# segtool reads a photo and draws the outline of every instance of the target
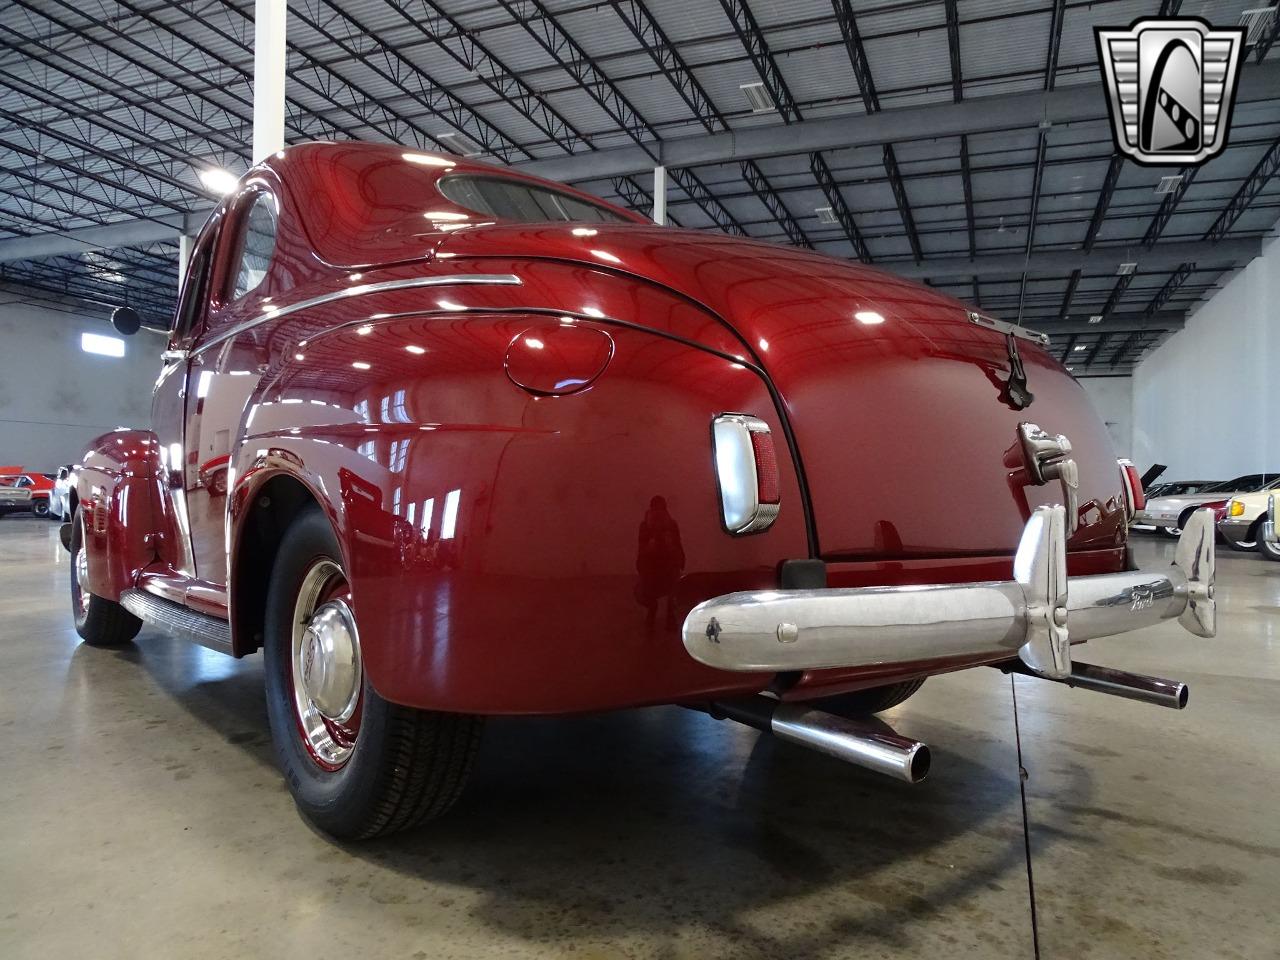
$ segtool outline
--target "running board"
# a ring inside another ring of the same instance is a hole
[[[122,593],[120,603],[126,610],[146,622],[170,634],[224,654],[233,655],[229,622],[194,611],[180,604],[156,596],[140,589],[130,589]]]

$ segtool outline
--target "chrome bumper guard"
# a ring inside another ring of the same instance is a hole
[[[1166,569],[1068,578],[1066,572],[1066,521],[1062,505],[1036,508],[1028,521],[1015,556],[1013,580],[954,584],[757,591],[728,594],[702,603],[691,611],[683,624],[683,641],[691,657],[707,665],[729,671],[774,672],[889,665],[957,658],[1019,659],[1036,675],[1062,681],[1072,676],[1070,644],[1131,631],[1174,618],[1196,636],[1213,637],[1216,633],[1214,527],[1212,510],[1198,509],[1179,537],[1172,564]]]

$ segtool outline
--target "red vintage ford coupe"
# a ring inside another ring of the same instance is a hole
[[[335,836],[366,837],[410,826],[449,808],[465,784],[485,714],[558,714],[668,703],[703,709],[912,782],[928,770],[928,748],[866,718],[910,696],[928,675],[986,664],[1179,708],[1187,698],[1183,685],[1072,662],[1071,644],[1176,618],[1201,637],[1214,635],[1212,522],[1199,515],[1185,528],[1172,566],[1144,573],[1127,559],[1126,524],[1142,493],[1080,388],[1033,332],[991,319],[937,292],[865,266],[735,237],[665,228],[573,189],[467,160],[380,144],[295,145],[252,169],[207,222],[194,246],[154,396],[152,429],[107,433],[86,452],[64,541],[72,552],[71,597],[77,631],[91,645],[129,642],[144,621],[240,658],[263,649],[271,731],[288,784],[305,816]]]

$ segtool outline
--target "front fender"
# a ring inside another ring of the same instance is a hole
[[[159,528],[158,484],[161,475],[158,438],[151,431],[119,429],[91,440],[76,478],[76,497],[85,521],[90,593],[117,602],[121,593],[134,585],[140,571],[156,558],[154,534]]]

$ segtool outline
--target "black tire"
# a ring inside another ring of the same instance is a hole
[[[1272,543],[1259,535],[1257,541],[1256,548],[1258,553],[1266,559],[1274,561],[1280,561],[1280,543]]]
[[[1162,535],[1171,539],[1177,539],[1181,533],[1181,527],[1156,527],[1155,529]]]
[[[77,633],[88,645],[96,647],[113,647],[129,643],[141,629],[142,621],[116,602],[92,594],[82,588],[80,578],[84,538],[84,520],[82,511],[76,510],[72,523],[70,577],[70,589],[73,617]]]
[[[50,512],[49,503],[47,499],[32,500],[31,511],[38,518],[45,518],[49,516]]]
[[[1261,528],[1262,520],[1259,520],[1245,536],[1253,538],[1237,542],[1225,537],[1220,538],[1234,552],[1253,552],[1260,549],[1261,539]]]
[[[926,678],[922,677],[899,683],[865,689],[812,701],[810,706],[846,717],[864,717],[887,710],[904,702],[921,688]]]
[[[324,766],[305,739],[295,698],[293,672],[293,621],[309,570],[327,561],[341,568],[339,544],[327,519],[317,507],[301,511],[286,531],[270,576],[264,633],[266,695],[271,732],[278,761],[300,812],[321,830],[340,839],[365,839],[406,829],[446,813],[461,794],[477,756],[483,721],[481,717],[416,710],[392,704],[379,697],[363,673],[358,727],[346,757],[336,769]]]

